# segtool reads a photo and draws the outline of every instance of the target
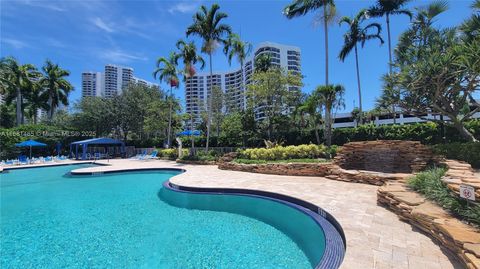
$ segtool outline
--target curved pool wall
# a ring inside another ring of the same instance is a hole
[[[313,268],[338,268],[342,262],[345,252],[345,243],[343,231],[337,221],[328,213],[313,204],[289,196],[268,192],[242,189],[208,188],[198,188],[178,186],[166,180],[158,194],[161,199],[171,205],[184,208],[228,212],[242,215],[260,220],[278,229],[290,237],[302,250],[308,258]]]
[[[158,193],[159,198],[170,205],[183,208],[227,212],[254,218],[264,222],[280,230],[292,239],[306,255],[313,268],[326,268],[330,269],[339,268],[343,260],[346,249],[345,238],[343,230],[337,221],[330,214],[314,204],[292,197],[276,193],[244,189],[222,188],[207,188],[187,187],[176,185],[167,180]],[[99,172],[76,172],[72,170],[68,175],[95,175],[149,171],[174,171],[182,174],[187,170],[175,168],[143,168],[139,169],[130,169]]]

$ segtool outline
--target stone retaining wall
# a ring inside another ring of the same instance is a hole
[[[376,171],[390,173],[409,173],[423,170],[427,165],[436,161],[434,155],[429,148],[417,141],[389,140],[380,140],[376,141],[351,142],[343,145],[335,160],[336,164],[345,169]]]
[[[480,268],[480,231],[466,224],[451,216],[451,214],[432,202],[426,200],[424,197],[410,189],[403,183],[398,182],[388,182],[377,190],[377,202],[387,207],[396,213],[401,219],[422,230],[437,240],[445,247],[457,255],[467,268]]]
[[[408,174],[394,174],[357,170],[346,170],[333,163],[281,163],[259,164],[241,164],[233,162],[220,162],[217,168],[224,170],[229,170],[256,173],[296,176],[312,176],[325,177],[331,179],[349,182],[370,184],[379,186],[390,180],[403,180],[407,177],[412,175]]]
[[[480,177],[476,176],[470,164],[464,162],[453,160],[446,160],[442,162],[448,169],[445,175],[442,179],[443,182],[447,184],[448,188],[454,192],[459,196],[460,185],[465,185],[472,186],[475,190],[476,199],[480,199]]]

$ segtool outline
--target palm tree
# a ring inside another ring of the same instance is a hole
[[[406,9],[403,9],[403,6],[411,0],[377,0],[377,2],[374,6],[370,7],[368,11],[368,15],[374,17],[381,17],[385,16],[386,18],[387,29],[388,39],[389,61],[389,73],[392,73],[392,67],[393,63],[392,58],[391,39],[390,24],[390,16],[395,15],[406,15],[412,18],[412,15],[410,11]]]
[[[335,4],[333,0],[294,0],[291,4],[284,8],[284,12],[285,16],[290,19],[295,17],[302,16],[310,12],[323,7],[323,11],[320,20],[324,26],[325,42],[325,84],[329,86],[329,79],[328,64],[329,60],[328,53],[328,26],[334,21],[336,14]]]
[[[341,85],[324,85],[320,86],[315,90],[320,97],[320,99],[323,104],[325,108],[325,134],[326,142],[327,146],[331,146],[332,134],[332,128],[333,118],[332,111],[345,106],[343,97],[345,92],[345,88]]]
[[[239,35],[235,34],[230,34],[225,42],[223,51],[227,57],[230,65],[231,65],[232,60],[235,56],[240,65],[241,77],[241,83],[240,88],[243,93],[245,91],[243,81],[244,74],[243,70],[244,62],[247,56],[251,53],[252,49],[252,45],[248,42],[242,41]]]
[[[41,84],[37,82],[34,82],[29,85],[29,89],[28,90],[25,94],[26,104],[28,108],[28,113],[29,119],[32,119],[34,124],[37,124],[38,120],[38,110],[41,109],[48,109],[47,103],[45,98],[43,94],[43,89]]]
[[[382,45],[384,42],[380,35],[381,29],[380,24],[376,23],[371,23],[363,27],[361,24],[366,18],[366,10],[364,9],[359,12],[354,18],[345,17],[341,18],[339,24],[345,23],[349,26],[349,30],[345,33],[344,38],[344,43],[338,57],[343,62],[347,56],[353,49],[355,53],[356,70],[358,91],[359,104],[359,108],[360,122],[362,121],[362,107],[361,88],[358,55],[357,43],[361,43],[362,49],[364,46],[366,41],[373,39],[379,39]],[[370,28],[371,29],[377,30],[373,33],[369,33]]]
[[[9,103],[14,99],[16,99],[16,126],[23,124],[24,118],[24,113],[23,94],[30,88],[32,83],[33,83],[32,79],[38,74],[37,70],[34,65],[30,64],[25,64],[21,65],[14,57],[10,57],[0,59],[0,64],[2,71],[2,77],[0,78],[1,84],[1,90],[0,94],[5,94],[7,103]]]
[[[177,53],[171,52],[168,58],[162,57],[158,59],[156,64],[157,68],[154,70],[153,75],[154,78],[157,79],[157,74],[160,81],[164,81],[170,85],[169,102],[169,117],[167,133],[167,148],[169,148],[171,143],[171,126],[172,124],[173,88],[179,88],[179,83],[177,65],[177,57],[178,59]]]
[[[213,4],[209,11],[206,6],[202,5],[199,11],[195,15],[193,24],[188,27],[186,33],[187,37],[191,35],[196,35],[203,39],[202,52],[209,54],[210,82],[210,86],[208,90],[211,92],[213,84],[213,79],[212,56],[219,42],[224,42],[224,36],[229,35],[232,31],[229,25],[221,23],[222,20],[228,17],[227,13],[219,12],[220,6],[217,4]],[[207,121],[207,138],[205,151],[208,151],[210,134],[211,116],[211,100],[214,96],[208,97],[207,93],[207,106],[208,110]]]
[[[319,133],[319,129],[321,118],[321,112],[323,104],[318,91],[315,91],[308,95],[304,102],[300,104],[298,108],[298,112],[302,114],[302,118],[305,113],[309,115],[309,119],[313,126],[315,135],[317,142],[317,144],[321,144]]]
[[[73,86],[64,78],[70,75],[70,72],[59,67],[58,64],[54,64],[48,59],[45,64],[42,68],[44,75],[39,81],[39,85],[40,83],[44,89],[42,96],[48,99],[48,120],[52,120],[54,113],[55,109],[61,104],[68,105],[68,97],[69,93],[73,90]]]
[[[176,56],[177,56],[175,61],[176,65],[181,57],[184,65],[184,72],[183,70],[184,78],[185,83],[194,76],[196,72],[194,66],[198,61],[201,65],[201,69],[203,69],[205,65],[205,61],[201,56],[197,54],[197,49],[193,41],[187,43],[183,40],[179,40],[176,44],[177,49],[179,50]],[[194,129],[194,120],[191,108],[189,117],[190,119],[190,126],[192,133]],[[192,150],[190,154],[194,154],[194,137],[195,136],[191,135],[191,144]]]

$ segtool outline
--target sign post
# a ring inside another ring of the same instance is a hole
[[[460,197],[466,199],[467,201],[468,204],[469,202],[470,201],[475,201],[475,191],[474,187],[467,185],[461,184],[460,187]]]

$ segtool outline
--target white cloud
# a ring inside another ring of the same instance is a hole
[[[173,14],[177,12],[184,13],[189,13],[195,11],[197,7],[197,5],[195,4],[183,2],[180,2],[170,7],[168,10],[169,13]]]
[[[15,39],[6,38],[2,38],[1,41],[6,44],[16,49],[21,49],[29,46],[28,44],[22,41]]]
[[[112,49],[114,50],[110,50],[104,51],[100,53],[100,57],[109,62],[114,63],[126,63],[134,61],[144,61],[149,60],[145,57],[141,55],[136,54],[132,54],[116,49],[118,50]]]
[[[94,25],[102,30],[103,30],[109,33],[115,32],[115,31],[112,25],[109,25],[100,18],[98,17],[94,17],[96,18],[92,18],[91,21]]]
[[[48,9],[54,11],[61,12],[66,11],[66,9],[54,3],[54,0],[53,2],[39,1],[28,0],[24,0],[23,2],[24,4],[29,6],[43,8]],[[57,3],[61,3],[63,2],[59,2]]]

